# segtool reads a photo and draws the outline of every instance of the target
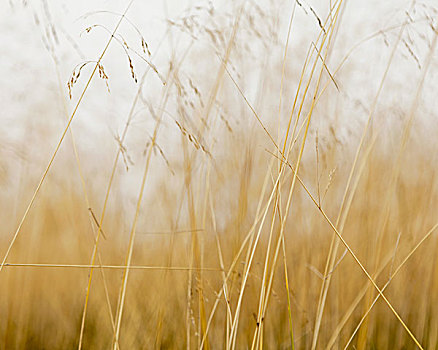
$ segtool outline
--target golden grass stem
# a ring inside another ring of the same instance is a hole
[[[366,137],[369,132],[369,130],[376,107],[390,68],[405,26],[401,26],[396,43],[393,48],[384,73],[380,82],[379,87],[372,103],[370,112],[363,130],[362,135],[355,153],[354,159],[348,177],[340,207],[336,221],[336,226],[340,226],[340,232],[342,233],[344,225],[348,216],[350,205],[346,205],[348,192],[354,175],[359,158],[360,153],[365,143]],[[321,288],[318,304],[318,309],[315,321],[314,332],[312,343],[313,350],[316,347],[319,331],[324,310],[324,307],[330,285],[332,275],[327,273],[332,270],[334,265],[339,245],[339,240],[336,240],[336,236],[334,233],[331,243],[326,262],[324,276],[328,276],[323,281]],[[351,204],[355,191],[357,185],[351,190],[349,203]],[[356,185],[359,180],[362,172],[359,172],[356,176]],[[365,164],[367,157],[364,157],[363,164]],[[371,147],[369,149],[371,152]]]
[[[108,41],[95,65],[93,70],[79,98],[67,123],[62,133],[60,138],[40,180],[22,217],[4,256],[0,268],[0,272],[2,271],[3,267],[16,240],[23,224],[34,202],[47,175],[58,152],[64,139],[67,132],[79,107],[92,80],[100,64],[112,41],[113,37],[112,35]],[[113,32],[113,35],[116,33],[123,19],[123,16],[118,22]],[[125,13],[126,13],[134,0],[131,0],[129,4],[126,9]]]

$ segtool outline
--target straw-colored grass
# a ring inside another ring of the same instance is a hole
[[[430,77],[436,76],[436,47],[438,35],[434,7],[409,7],[398,23],[358,37],[353,47],[343,47],[345,1],[331,1],[324,12],[304,2],[292,2],[279,14],[245,1],[229,12],[202,5],[189,9],[180,18],[167,20],[168,30],[162,42],[153,49],[129,17],[133,1],[116,18],[114,30],[91,22],[84,34],[101,29],[110,34],[97,61],[79,62],[66,84],[60,72],[64,69],[54,47],[49,47],[62,98],[62,130],[48,130],[56,141],[46,163],[34,165],[32,156],[10,163],[22,174],[3,179],[1,210],[0,349],[182,349],[326,349],[438,349],[438,186],[436,126]],[[94,149],[85,151],[73,126],[92,82],[101,78],[111,92],[111,75],[106,66],[116,48],[126,56],[126,70],[136,84],[126,116],[110,147],[96,136]],[[373,83],[360,88],[364,96],[356,96],[354,59],[368,59],[361,46],[380,40],[383,62],[369,79]],[[297,45],[301,13],[316,34],[308,43]],[[414,73],[406,86],[394,88],[393,80],[400,67]],[[136,44],[124,37],[123,23],[136,32]],[[161,44],[169,41],[171,50],[160,55]],[[44,149],[48,146],[43,135],[36,137]],[[418,42],[411,38],[414,30],[420,33]],[[13,177],[19,178],[19,185],[10,185]]]

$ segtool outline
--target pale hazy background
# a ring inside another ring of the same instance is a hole
[[[8,189],[18,187],[20,176],[39,178],[64,127],[66,117],[63,111],[63,98],[70,113],[92,69],[91,63],[82,73],[78,83],[74,87],[72,100],[68,99],[67,83],[75,66],[86,60],[96,60],[108,39],[108,34],[100,26],[84,34],[85,28],[97,24],[113,29],[118,17],[111,12],[122,13],[127,5],[127,1],[48,1],[42,0],[12,1],[0,3],[0,111],[1,177]],[[376,121],[381,126],[410,109],[432,36],[431,25],[438,17],[433,1],[372,1],[348,0],[329,64],[332,70],[353,46],[365,38],[410,20],[391,68],[378,110],[382,118]],[[195,39],[173,26],[172,35],[165,35],[169,22],[176,23],[193,12],[205,27],[225,29],[229,36],[238,4],[225,1],[137,1],[133,2],[127,16],[143,35],[153,56],[152,60],[162,75],[166,75],[172,56],[181,57],[187,47],[192,48],[184,65],[185,74],[207,91],[210,87],[209,73],[216,71],[220,64],[217,54],[223,54],[201,30]],[[120,134],[138,87],[132,78],[127,58],[119,44],[113,42],[103,61],[109,80],[110,93],[101,79],[95,78],[82,103],[72,125],[82,160],[86,163],[85,171],[91,174],[110,163],[117,146],[115,136]],[[269,31],[275,31],[276,39],[268,46],[256,42],[243,30],[241,40],[249,50],[236,53],[234,71],[249,100],[261,106],[260,114],[267,124],[278,111],[279,80],[267,81],[266,95],[256,96],[262,70],[272,70],[272,76],[278,77],[293,1],[248,1],[246,7],[250,11],[265,13],[266,21],[260,24],[260,32],[269,38]],[[328,122],[336,110],[337,118],[345,118],[344,127],[337,130],[341,138],[361,131],[399,29],[394,29],[361,44],[354,52],[336,77],[340,90],[330,102],[334,109],[324,111]],[[297,5],[289,48],[283,106],[289,107],[305,52],[320,30],[310,6],[322,20],[327,13],[328,0],[309,0]],[[416,122],[423,125],[420,132],[434,144],[437,121],[437,56],[435,52],[426,80]],[[146,112],[135,118],[126,146],[131,153],[133,172],[137,168],[136,164],[151,132],[151,119],[145,106],[138,106]],[[145,100],[157,105],[161,87],[159,78],[150,71],[142,91]],[[139,36],[135,29],[125,22],[118,31],[135,50],[141,51]],[[179,132],[174,124],[169,123],[170,131],[158,139],[170,158],[172,154],[172,135]],[[243,116],[240,110],[230,112],[232,126],[254,124],[248,109]],[[65,166],[62,159],[71,157],[71,147],[64,145],[53,168]],[[148,66],[133,55],[134,69],[139,79]],[[325,128],[319,117],[316,125]],[[235,100],[241,99],[235,90]]]

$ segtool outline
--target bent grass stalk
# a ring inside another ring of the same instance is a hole
[[[123,15],[118,22],[112,34],[98,59],[90,76],[86,83],[84,88],[63,131],[60,138],[41,178],[22,217],[4,256],[0,268],[0,272],[2,271],[11,250],[15,242],[27,216],[40,190],[56,156],[59,150],[67,132],[79,107],[92,80],[97,70],[100,66],[100,62],[101,62],[111,43],[114,35],[117,31],[119,27],[123,20],[124,16]],[[133,0],[131,0],[126,9],[124,14],[126,14],[132,4]]]
[[[340,227],[340,232],[342,233],[349,211],[350,205],[345,205],[347,198],[348,192],[359,158],[360,153],[365,142],[377,104],[380,95],[382,90],[397,48],[402,34],[404,30],[405,26],[402,26],[399,32],[396,43],[393,48],[384,73],[370,110],[362,135],[357,148],[348,178],[335,225]],[[312,350],[316,348],[318,336],[326,299],[330,285],[332,275],[327,273],[333,269],[339,245],[339,240],[336,239],[336,235],[334,233],[331,243],[326,262],[324,275],[328,279],[324,279],[322,284],[318,304],[317,316],[315,321],[314,334],[312,342]],[[349,203],[351,203],[357,187],[354,187],[354,189],[350,191],[349,197],[350,199]],[[356,184],[359,180],[362,172],[359,172],[356,176]],[[362,163],[365,164],[367,158],[365,156]]]

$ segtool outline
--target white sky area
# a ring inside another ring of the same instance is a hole
[[[73,98],[69,101],[67,84],[74,68],[86,60],[96,60],[102,51],[108,38],[108,33],[101,27],[94,28],[88,33],[84,33],[85,28],[98,24],[112,30],[128,1],[89,1],[11,0],[0,2],[0,156],[10,164],[1,164],[4,172],[17,172],[11,164],[27,157],[36,165],[35,176],[40,176],[62,132],[66,118],[63,108],[63,98],[71,112],[92,70],[91,64],[81,73],[81,77],[73,89]],[[384,97],[379,102],[379,110],[384,113],[386,109],[393,114],[406,112],[412,102],[433,35],[430,22],[437,28],[436,0],[411,2],[399,0],[375,1],[347,0],[332,54],[328,63],[330,69],[334,69],[349,50],[363,39],[381,30],[385,32],[359,46],[336,78],[345,110],[343,116],[350,119],[347,124],[360,126],[375,95],[401,24],[408,19],[407,10],[412,20],[406,29],[396,57],[390,71]],[[175,22],[198,6],[214,9],[215,16],[200,15],[206,26],[223,28],[225,37],[229,37],[234,19],[226,14],[237,14],[238,1],[147,1],[135,0],[128,12],[127,17],[143,35],[153,56],[151,59],[162,75],[166,74],[172,53],[179,59],[188,46],[192,47],[184,73],[208,92],[220,64],[206,33],[201,32],[196,40],[173,27],[172,35],[165,36],[169,19]],[[128,60],[121,46],[113,42],[103,60],[105,71],[109,78],[110,93],[101,79],[94,78],[71,126],[77,135],[79,149],[85,158],[96,164],[103,159],[110,161],[117,146],[114,135],[120,134],[138,86],[132,79]],[[250,101],[257,105],[260,72],[262,62],[269,62],[269,68],[278,76],[293,1],[257,1],[246,1],[246,9],[260,8],[274,22],[279,21],[276,29],[279,42],[266,52],[263,46],[250,39],[246,43],[253,55],[242,53],[235,63],[235,72]],[[290,104],[296,82],[294,74],[301,69],[304,54],[319,30],[317,19],[311,9],[323,20],[327,13],[328,0],[302,0],[296,8],[289,48],[283,102],[286,107]],[[437,130],[437,53],[435,52],[429,68],[419,109],[421,122],[434,127],[425,127],[425,137],[435,138],[431,130]],[[150,71],[143,90],[145,98],[157,105],[162,86],[156,74]],[[279,78],[273,78],[275,85],[267,83],[268,92],[276,98],[264,103],[261,112],[262,118],[269,119],[270,108],[274,117],[278,110]],[[147,143],[144,133],[153,132],[146,118],[137,118],[130,136],[133,143]],[[119,31],[130,46],[141,52],[140,38],[135,28],[125,21]],[[149,66],[131,53],[138,79]],[[262,22],[259,30],[265,30]]]

